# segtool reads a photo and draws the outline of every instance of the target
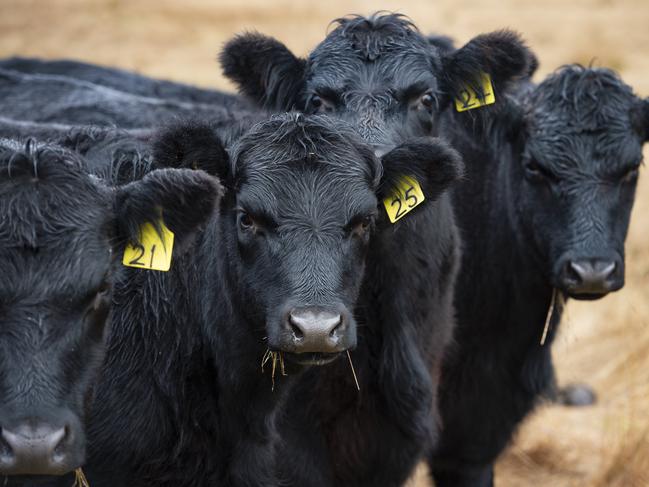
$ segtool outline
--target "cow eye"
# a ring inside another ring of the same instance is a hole
[[[351,231],[352,235],[359,237],[365,236],[372,226],[374,220],[372,216],[365,216],[357,220],[353,223]]]
[[[530,161],[525,164],[525,175],[528,180],[534,182],[548,181],[552,181],[556,180],[555,176],[549,171],[534,161]]]
[[[634,182],[637,178],[639,173],[639,168],[637,167],[633,167],[625,172],[622,176],[621,181],[625,184]]]
[[[310,100],[309,103],[312,113],[315,114],[330,113],[334,111],[335,107],[334,103],[324,98],[319,95],[313,95]]]
[[[421,96],[420,101],[423,106],[429,109],[432,108],[435,102],[435,98],[433,96],[430,92],[426,92]]]
[[[255,228],[255,223],[252,217],[248,213],[244,211],[239,212],[238,220],[239,228],[244,231],[249,231]]]

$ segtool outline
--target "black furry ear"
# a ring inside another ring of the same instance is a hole
[[[273,111],[287,111],[292,109],[299,103],[299,95],[303,89],[306,61],[293,55],[285,45],[274,39],[258,33],[247,33],[235,37],[226,44],[219,57],[224,75],[235,83],[242,94],[249,98],[257,105]]]
[[[400,145],[383,156],[381,160],[383,167],[383,175],[378,195],[381,200],[389,196],[398,184],[402,177],[407,176],[414,178],[420,185],[426,201],[434,201],[457,180],[463,175],[464,167],[461,155],[440,138],[420,138]]]
[[[222,189],[218,181],[204,172],[187,169],[161,169],[153,171],[140,180],[118,188],[115,197],[115,212],[118,232],[121,241],[137,242],[141,225],[148,222],[157,224],[161,216],[166,226],[174,233],[176,242],[181,244],[197,231],[212,215],[222,196]]]
[[[448,36],[435,34],[431,34],[426,37],[429,44],[434,47],[438,49],[441,55],[445,55],[451,53],[456,50],[453,38]]]
[[[532,76],[538,66],[538,59],[525,44],[519,35],[509,30],[502,30],[475,37],[461,48],[442,56],[443,68],[443,74],[442,87],[446,93],[456,98],[464,86],[469,86],[480,91],[480,79],[481,73],[487,73],[491,78],[496,94],[496,103],[498,103],[498,94],[506,91],[509,83],[517,79]]]
[[[641,104],[640,113],[640,120],[641,132],[644,136],[644,140],[645,142],[649,141],[649,98],[645,98],[645,99],[641,101],[640,106]]]
[[[209,124],[200,122],[183,122],[166,128],[157,134],[153,146],[153,155],[155,168],[176,168],[199,169],[218,177],[224,182],[228,180],[230,171],[228,154],[221,140]]]

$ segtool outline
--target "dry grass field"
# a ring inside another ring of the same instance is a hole
[[[507,26],[522,32],[541,60],[539,78],[565,62],[591,63],[616,68],[639,95],[649,96],[649,0],[505,0],[371,1],[353,0],[303,1],[217,0],[0,0],[0,56],[21,55],[76,58],[136,70],[145,74],[225,89],[232,89],[220,74],[214,58],[224,41],[237,32],[254,29],[279,37],[298,53],[304,54],[323,37],[331,20],[349,13],[369,13],[381,8],[408,14],[423,31],[437,31],[453,36],[460,44],[479,33]],[[558,487],[649,487],[649,173],[641,176],[627,249],[627,284],[623,290],[595,304],[571,302],[554,350],[561,382],[585,381],[596,388],[600,401],[593,407],[578,410],[546,405],[528,420],[496,468],[499,487],[539,486]],[[429,485],[423,471],[411,484],[421,487]]]

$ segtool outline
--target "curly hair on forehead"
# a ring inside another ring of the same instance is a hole
[[[627,110],[631,108],[636,98],[631,87],[624,83],[617,73],[611,69],[603,68],[585,67],[578,64],[570,64],[559,68],[542,82],[529,95],[529,100],[532,107],[540,109],[550,106],[554,109],[559,109],[563,112],[569,113],[572,118],[580,123],[584,123],[589,119],[593,122],[603,123],[607,118],[619,116],[620,110]]]
[[[254,164],[282,164],[299,161],[311,163],[331,164],[352,172],[360,168],[351,164],[350,156],[365,160],[367,166],[359,169],[368,172],[368,178],[374,182],[380,177],[381,168],[371,149],[361,138],[353,126],[341,120],[326,116],[316,115],[308,116],[295,112],[270,116],[268,120],[255,125],[235,145],[231,151],[232,174],[239,172],[241,161],[245,158]]]
[[[336,26],[331,35],[339,34],[344,38],[351,39],[353,48],[361,52],[364,57],[371,61],[376,60],[381,54],[385,47],[396,44],[400,44],[402,40],[415,34],[420,35],[418,28],[408,17],[402,14],[379,11],[367,17],[360,15],[353,15],[333,20],[330,25]]]
[[[39,178],[48,174],[66,172],[76,173],[85,171],[85,163],[79,155],[60,146],[53,144],[42,144],[32,138],[28,138],[24,142],[10,139],[0,139],[0,174],[10,178],[25,175],[35,178]],[[65,167],[58,167],[64,163]]]

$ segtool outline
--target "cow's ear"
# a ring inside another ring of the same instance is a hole
[[[538,60],[534,54],[525,44],[519,35],[509,30],[503,30],[477,36],[459,49],[442,54],[443,73],[442,86],[443,91],[454,98],[458,97],[464,87],[469,86],[477,90],[481,90],[482,73],[488,74],[491,79],[495,93],[497,104],[499,94],[505,92],[509,83],[520,78],[531,77],[538,66]]]
[[[434,201],[455,182],[461,178],[464,170],[464,166],[461,156],[445,142],[440,139],[432,138],[423,138],[410,141],[396,147],[382,157],[383,174],[378,194],[379,200],[389,197],[398,186],[403,177],[409,177],[415,179],[421,187],[426,201]]]
[[[640,101],[634,109],[632,117],[633,117],[635,123],[638,127],[638,131],[643,138],[644,142],[649,142],[649,98],[644,98],[646,99]]]
[[[175,235],[175,242],[181,245],[191,237],[213,215],[222,195],[222,189],[217,179],[202,171],[187,169],[159,169],[151,172],[142,179],[120,187],[115,191],[115,209],[116,225],[120,241],[136,243],[140,237],[140,230],[143,224],[150,223],[157,226],[161,218],[164,223]]]
[[[448,36],[435,34],[431,34],[426,37],[429,44],[439,50],[440,55],[447,55],[455,51],[456,49],[453,38]]]
[[[247,33],[235,37],[226,44],[219,57],[224,75],[235,83],[242,94],[250,99],[257,105],[273,111],[289,111],[299,104],[299,96],[302,91],[305,80],[306,61],[295,56],[285,45],[270,37],[257,33]]]
[[[156,135],[153,145],[153,155],[155,168],[199,169],[219,178],[226,186],[229,179],[231,170],[229,156],[220,138],[209,124],[202,122],[188,121],[171,125],[163,129]]]

